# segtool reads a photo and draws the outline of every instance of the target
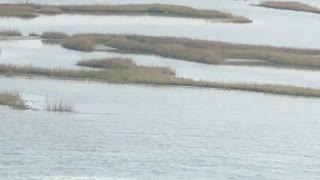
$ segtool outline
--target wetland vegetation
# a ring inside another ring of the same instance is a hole
[[[249,23],[252,21],[244,17],[234,15],[230,13],[212,10],[197,9],[185,6],[162,4],[138,4],[116,5],[61,5],[57,6],[51,5],[43,5],[31,4],[25,3],[27,4],[0,4],[0,16],[12,17],[31,18],[36,17],[40,14],[52,15],[65,13],[72,14],[84,14],[105,15],[109,15],[113,14],[120,15],[144,15],[163,16],[180,17],[195,18],[212,19],[226,22],[243,23]]]
[[[318,8],[304,3],[292,1],[282,1],[284,2],[276,1],[264,1],[257,5],[258,6],[263,7],[276,9],[289,10],[305,12],[315,13],[320,14],[320,9]]]
[[[0,31],[0,36],[22,36],[22,33],[18,31],[12,30],[7,30],[5,31]]]
[[[7,106],[11,107],[10,108],[22,110],[28,109],[28,108],[25,104],[23,100],[19,94],[7,92],[3,92],[1,93],[0,94],[0,105]]]
[[[259,64],[263,64],[263,60],[267,64],[271,64],[275,66],[285,66],[301,68],[320,68],[320,50],[310,49],[286,48],[266,46],[252,45],[238,44],[214,41],[198,40],[185,38],[167,37],[161,37],[137,35],[96,34],[76,34],[65,39],[62,46],[69,49],[84,51],[94,51],[97,45],[102,45],[107,47],[112,47],[111,51],[125,53],[152,54],[177,59],[208,64],[227,64],[242,65],[238,62],[232,63],[225,61],[229,59],[250,60],[260,60]],[[251,62],[245,62],[246,66]],[[109,52],[111,48],[106,48]]]
[[[139,66],[135,64],[129,59],[123,59],[111,58],[113,59],[108,59],[80,61],[78,64],[82,66],[93,67],[96,69],[88,70],[68,70],[47,68],[43,68],[28,66],[0,65],[0,74],[8,76],[35,76],[52,78],[80,80],[87,80],[121,84],[141,84],[150,85],[173,86],[195,87],[212,88],[231,90],[235,90],[257,92],[272,94],[296,96],[316,97],[320,97],[320,89],[316,89],[283,85],[263,84],[228,83],[217,82],[197,81],[176,76],[175,71],[165,67],[149,67]]]

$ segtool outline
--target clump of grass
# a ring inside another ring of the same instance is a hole
[[[319,14],[320,13],[320,9],[316,7],[306,4],[298,2],[292,1],[281,1],[283,2],[277,1],[265,1],[257,5],[258,6],[269,8],[277,9],[290,10],[297,11],[308,12],[315,13]]]
[[[126,69],[131,68],[136,66],[136,65],[131,59],[121,58],[116,58],[116,57],[114,58],[99,59],[83,60],[78,62],[77,65],[82,66],[90,67],[95,68],[102,68],[106,69],[110,68],[117,69]]]
[[[45,110],[47,111],[56,112],[73,112],[75,111],[73,106],[70,105],[65,103],[62,99],[59,101],[55,101],[57,102],[50,103],[47,105]]]
[[[307,67],[314,68],[320,68],[320,50],[288,48],[281,48],[268,46],[250,45],[227,43],[215,41],[196,40],[184,38],[164,37],[160,37],[136,35],[96,34],[77,34],[65,39],[63,47],[76,50],[89,51],[93,51],[96,45],[102,44],[116,49],[114,51],[126,53],[153,54],[166,57],[209,64],[223,64],[228,59],[237,59],[262,60],[275,65],[283,65],[293,67],[303,68]]]
[[[258,92],[272,94],[296,96],[316,97],[320,97],[320,89],[316,89],[300,87],[266,84],[224,83],[216,82],[196,81],[189,79],[176,77],[175,72],[167,68],[152,67],[134,66],[128,69],[118,68],[110,68],[99,70],[70,70],[54,69],[40,68],[28,66],[21,67],[9,65],[0,65],[0,74],[6,75],[27,76],[41,76],[53,78],[84,80],[89,80],[123,84],[146,84],[155,85],[178,86],[203,87],[208,88],[214,88],[230,90],[236,90]]]
[[[42,14],[50,15],[54,15],[63,13],[61,9],[57,6],[47,5],[42,5],[44,6],[40,6],[38,12]]]
[[[16,109],[23,110],[28,109],[20,95],[15,93],[3,92],[5,93],[0,93],[0,105],[8,106],[14,109]]]
[[[37,17],[37,14],[33,6],[26,4],[1,4],[0,7],[0,16],[9,17],[15,17],[28,18],[32,18]]]
[[[29,36],[35,37],[39,37],[40,35],[36,33],[32,32],[33,33],[29,33]]]
[[[8,30],[6,31],[0,31],[0,36],[22,36],[22,33],[18,31],[12,30]]]
[[[93,51],[96,44],[96,39],[90,38],[66,38],[63,43],[63,47],[70,49],[82,51],[85,51],[90,52],[88,51]]]
[[[141,14],[169,16],[184,17],[198,18],[213,19],[220,19],[226,21],[240,23],[247,23],[251,22],[249,19],[224,12],[214,10],[210,10],[196,9],[190,7],[177,5],[161,4],[130,4],[126,5],[78,5],[60,6],[60,9],[65,12],[72,13],[85,13],[108,14]]]
[[[41,38],[46,39],[54,40],[65,39],[67,37],[68,37],[65,33],[59,32],[43,32],[41,36]]]

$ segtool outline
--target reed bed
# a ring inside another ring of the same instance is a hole
[[[46,108],[45,109],[46,111],[55,112],[75,112],[74,108],[73,106],[66,103],[61,99],[61,100],[47,104]]]
[[[0,36],[22,36],[22,33],[18,31],[12,30],[7,30],[5,31],[0,31]]]
[[[38,16],[37,12],[36,11],[32,5],[26,4],[1,4],[0,7],[0,16],[5,17],[12,17],[29,18],[33,18]]]
[[[286,10],[299,11],[306,12],[315,13],[319,14],[320,13],[320,9],[316,7],[306,4],[298,2],[292,1],[281,1],[283,2],[275,1],[265,1],[261,3],[257,5],[257,6],[269,8],[278,9]]]
[[[119,58],[116,57],[112,58],[100,59],[82,60],[77,63],[77,65],[82,66],[90,67],[94,68],[115,69],[127,69],[132,68],[137,66],[131,59],[123,58]]]
[[[234,83],[207,82],[205,81],[196,81],[189,79],[176,77],[174,71],[164,67],[145,67],[136,65],[129,68],[123,68],[118,66],[111,68],[102,68],[99,70],[75,70],[49,69],[29,66],[0,65],[0,74],[4,75],[19,76],[39,76],[52,78],[82,80],[89,80],[113,83],[122,84],[143,84],[169,86],[185,86],[194,87],[213,88],[229,90],[235,90],[283,95],[313,97],[320,97],[320,89],[316,89],[300,87],[268,84],[256,84]],[[89,68],[92,65],[88,65]]]
[[[10,108],[22,110],[28,109],[23,100],[19,94],[7,92],[2,92],[4,93],[0,93],[0,105],[7,106],[11,107]]]
[[[97,45],[105,45],[116,49],[117,52],[126,53],[151,54],[188,61],[210,64],[224,64],[227,59],[236,59],[259,60],[265,61],[274,65],[282,65],[301,68],[320,68],[320,50],[308,49],[287,48],[253,45],[237,44],[214,41],[197,40],[185,38],[165,37],[159,37],[136,35],[96,34],[76,34],[65,39],[63,43],[63,47],[76,50],[85,51],[93,51]]]
[[[57,40],[64,39],[68,36],[64,33],[60,32],[43,32],[41,36],[42,39]]]
[[[0,4],[0,16],[9,16],[20,17],[25,18],[36,17],[40,14],[52,15],[59,14],[67,13],[76,14],[83,14],[106,15],[112,14],[127,15],[143,15],[164,16],[179,17],[196,18],[211,19],[220,20],[225,22],[244,23],[250,23],[251,21],[244,17],[234,15],[230,13],[213,10],[209,10],[197,9],[185,6],[162,4],[138,4],[116,5],[62,5],[58,6],[50,5],[42,5],[30,4]]]

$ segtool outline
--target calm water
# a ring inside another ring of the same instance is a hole
[[[123,86],[91,83],[56,81],[50,80],[0,78],[0,84],[6,84],[5,88],[1,86],[0,90],[22,91],[32,96],[57,96],[64,97],[76,106],[77,114],[60,114],[29,111],[14,111],[4,107],[0,107],[0,122],[2,126],[0,133],[0,179],[13,179],[13,177],[37,177],[44,179],[49,176],[57,176],[61,178],[72,179],[71,177],[100,177],[114,179],[298,179],[320,179],[320,159],[319,155],[320,147],[319,100],[266,95],[262,94],[191,88],[159,88],[135,86]]]
[[[154,87],[150,86],[114,85],[103,83],[52,80],[33,78],[9,78],[0,76],[0,92],[6,91],[19,92],[26,103],[39,111],[16,111],[0,105],[0,180],[25,179],[31,180],[64,179],[113,179],[240,179],[264,180],[279,179],[283,180],[302,179],[320,179],[320,130],[319,109],[320,99],[287,97],[245,92],[197,88]],[[267,9],[249,6],[253,1],[202,0],[200,4],[197,0],[178,0],[173,2],[165,0],[161,2],[188,5],[201,8],[210,8],[223,10],[246,16],[254,20],[254,23],[245,25],[220,23],[214,24],[195,19],[136,16],[81,16],[75,15],[41,16],[32,20],[24,20],[13,18],[0,18],[0,30],[9,29],[20,30],[24,32],[61,31],[69,33],[84,32],[119,33],[132,33],[156,35],[181,36],[200,39],[271,45],[319,48],[320,42],[315,38],[320,30],[319,15]],[[320,75],[318,71],[308,71],[266,68],[205,65],[154,56],[95,52],[89,53],[66,50],[57,45],[47,45],[38,40],[26,41],[0,41],[0,63],[47,67],[79,69],[75,64],[80,59],[120,56],[132,58],[138,64],[152,66],[166,66],[176,69],[178,76],[212,81],[258,83],[275,83],[320,88]],[[54,0],[31,0],[28,2],[65,4],[84,3],[144,3],[159,2],[154,0],[117,1],[113,0]],[[61,100],[75,107],[76,113],[51,113],[43,111],[47,104]],[[0,3],[12,3],[12,0],[0,0]],[[319,0],[309,2],[320,6]]]
[[[61,31],[69,33],[89,32],[110,33],[128,33],[169,36],[187,37],[201,39],[226,41],[239,43],[262,44],[281,46],[288,46],[306,48],[320,48],[320,42],[316,38],[316,32],[320,32],[320,16],[316,14],[306,13],[300,13],[288,11],[282,11],[264,8],[250,6],[249,3],[238,2],[221,0],[212,2],[207,0],[202,3],[195,1],[185,1],[179,0],[175,4],[187,4],[191,6],[202,8],[208,8],[222,10],[245,16],[253,20],[253,24],[237,24],[215,23],[210,23],[204,20],[200,20],[180,18],[157,17],[143,16],[91,16],[71,15],[43,16],[30,20],[24,20],[13,18],[0,18],[0,25],[1,29],[12,29],[22,31],[26,34],[31,32],[56,31]],[[124,4],[132,1],[123,1]],[[143,1],[133,1],[139,3]],[[156,2],[154,1],[145,1],[146,2]],[[111,1],[103,1],[108,3]],[[303,27],[300,23],[303,22]]]

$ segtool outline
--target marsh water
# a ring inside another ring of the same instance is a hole
[[[20,111],[0,106],[0,179],[70,179],[253,179],[320,179],[320,130],[319,109],[320,99],[270,95],[256,93],[199,88],[122,85],[81,81],[70,81],[36,78],[0,77],[0,92],[7,91],[20,93],[23,99],[36,110]],[[213,23],[204,20],[196,19],[140,16],[107,16],[73,15],[41,16],[35,19],[25,20],[14,18],[0,18],[1,30],[9,29],[20,30],[26,34],[30,32],[59,31],[68,33],[87,32],[114,33],[130,33],[173,36],[244,43],[294,47],[320,48],[320,43],[315,37],[320,29],[320,15],[274,10],[250,6],[249,4],[256,1],[206,0],[200,3],[195,0],[187,1],[179,0],[174,3],[203,8],[212,8],[231,12],[251,18],[254,22],[250,24],[235,24]],[[64,49],[58,45],[46,44],[39,40],[21,40],[17,41],[0,41],[1,54],[0,63],[71,69],[82,69],[75,65],[78,60],[105,57],[126,57],[131,58],[140,65],[153,66],[167,66],[176,70],[178,76],[207,81],[256,83],[268,83],[320,88],[320,71],[285,69],[267,67],[221,66],[208,65],[149,55],[122,54],[107,52],[96,52],[88,53]],[[44,111],[48,102],[52,102],[62,100],[74,107],[75,113],[52,113]],[[55,0],[55,4],[96,3],[119,3],[119,1],[93,0],[79,0],[59,1]],[[142,0],[135,0],[134,3],[151,3],[160,1]],[[28,2],[43,3],[53,3],[53,1],[38,0]],[[13,1],[0,0],[1,4]],[[133,3],[133,1],[121,1],[121,3]],[[168,0],[161,3],[172,3]]]
[[[314,32],[319,32],[320,28],[319,15],[316,14],[276,10],[252,6],[250,4],[258,1],[248,1],[214,0],[216,1],[207,0],[200,3],[194,0],[192,1],[179,0],[174,2],[176,4],[189,5],[197,8],[216,9],[234,13],[234,14],[245,16],[254,21],[250,24],[213,23],[200,19],[175,18],[167,17],[133,16],[105,16],[73,15],[42,16],[33,19],[25,20],[14,18],[0,18],[0,24],[2,29],[12,29],[24,32],[25,34],[35,32],[39,33],[45,31],[60,31],[69,33],[88,32],[111,33],[128,33],[154,35],[168,36],[187,37],[200,39],[224,41],[251,44],[260,44],[308,48],[318,48],[320,44],[314,36]],[[121,3],[153,3],[158,2],[155,0],[146,0],[142,1],[121,1]],[[95,3],[98,1],[76,1],[76,4],[82,4]],[[75,1],[53,1],[58,4],[63,3],[75,4]],[[118,1],[101,1],[99,3],[109,3],[118,4]],[[171,1],[161,1],[161,3],[171,3]],[[33,1],[45,3],[49,1]]]
[[[0,90],[23,91],[26,95],[51,96],[65,97],[68,102],[73,102],[78,112],[74,114],[60,114],[38,111],[15,111],[0,106],[1,125],[0,172],[0,177],[38,177],[57,176],[71,179],[75,177],[122,179],[196,179],[245,179],[303,179],[307,177],[315,179],[320,176],[319,167],[320,163],[319,154],[320,150],[318,108],[320,100],[267,95],[251,93],[191,88],[179,88],[117,85],[49,80],[14,78],[0,78],[0,83],[7,85]]]

